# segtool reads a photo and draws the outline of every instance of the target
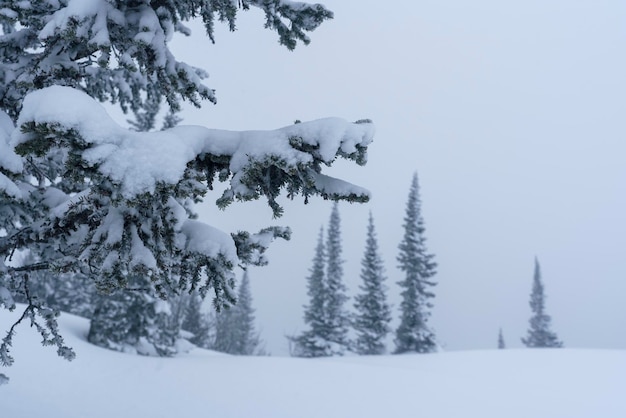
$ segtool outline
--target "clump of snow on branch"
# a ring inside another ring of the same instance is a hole
[[[23,167],[22,161],[9,145],[10,136],[13,129],[13,124],[10,118],[4,112],[0,112],[0,193],[3,192],[9,196],[17,199],[20,195],[20,191],[17,185],[6,176],[3,171],[15,173],[19,173]]]
[[[369,192],[361,187],[322,174],[322,167],[331,165],[337,157],[351,159],[362,165],[367,161],[366,151],[375,131],[369,120],[352,123],[336,118],[300,123],[270,131],[225,131],[196,126],[180,126],[165,131],[145,133],[130,131],[114,122],[100,104],[83,92],[69,87],[53,86],[26,95],[9,147],[24,157],[44,158],[51,153],[65,155],[63,171],[72,173],[72,180],[88,188],[69,195],[59,188],[47,187],[40,200],[48,208],[47,221],[37,225],[37,236],[63,233],[65,243],[56,265],[95,273],[100,290],[109,291],[121,285],[133,275],[147,275],[153,278],[156,291],[165,296],[165,288],[178,287],[171,280],[192,280],[191,285],[205,291],[212,285],[218,299],[233,277],[232,268],[239,263],[261,265],[268,263],[263,254],[274,238],[290,238],[288,228],[271,227],[254,234],[243,232],[229,234],[192,219],[189,203],[202,200],[215,178],[230,185],[216,203],[223,208],[234,200],[248,200],[266,197],[276,217],[283,211],[275,199],[285,190],[288,197],[319,195],[325,198],[363,202],[369,200]],[[202,274],[208,275],[204,286],[199,283]]]
[[[198,221],[192,220],[187,220],[183,225],[181,231],[187,238],[183,247],[190,251],[205,254],[210,257],[217,257],[222,256],[229,260],[232,264],[236,264],[238,260],[234,243],[231,236],[215,228]]]
[[[354,159],[365,158],[358,154],[372,142],[374,131],[372,123],[350,123],[338,118],[329,118],[306,123],[300,123],[272,131],[244,131],[240,132],[210,129],[198,126],[183,126],[160,132],[145,133],[129,131],[114,122],[101,105],[84,93],[68,87],[54,86],[30,94],[26,97],[17,125],[22,126],[28,123],[61,125],[62,129],[76,131],[88,146],[82,154],[82,158],[89,166],[96,166],[101,173],[119,184],[124,198],[131,198],[142,193],[153,193],[158,183],[175,184],[181,180],[188,164],[199,156],[209,154],[215,156],[229,157],[228,169],[233,173],[230,193],[236,197],[242,197],[254,193],[244,179],[247,170],[253,163],[274,160],[285,170],[296,170],[300,167],[318,162],[330,165],[338,154]],[[366,190],[346,182],[320,175],[316,172],[310,174],[320,192],[335,196],[355,196],[363,200],[370,196]],[[33,139],[34,133],[16,131],[13,143],[14,147]]]

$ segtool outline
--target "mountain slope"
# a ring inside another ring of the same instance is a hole
[[[0,370],[11,378],[8,385],[0,386],[0,416],[15,418],[42,416],[49,418],[103,418],[196,416],[253,418],[412,417],[549,418],[604,417],[626,417],[626,351],[557,349],[549,350],[501,350],[394,356],[329,358],[315,360],[272,357],[234,357],[198,349],[176,358],[151,358],[113,352],[92,346],[85,341],[88,324],[84,319],[64,314],[60,322],[66,341],[77,351],[77,359],[69,363],[56,357],[54,349],[40,347],[35,331],[23,326],[19,329],[14,348],[15,366]],[[7,330],[11,315],[0,310],[0,329]]]

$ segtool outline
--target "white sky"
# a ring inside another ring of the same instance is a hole
[[[178,58],[209,71],[208,85],[217,90],[218,104],[185,111],[183,123],[235,130],[277,128],[301,120],[337,116],[352,120],[372,118],[378,132],[365,168],[341,163],[331,173],[371,189],[374,199],[367,205],[341,204],[346,284],[356,291],[369,209],[373,211],[389,279],[390,297],[397,308],[399,302],[396,283],[401,277],[395,261],[411,173],[419,172],[429,248],[440,265],[432,323],[443,346],[451,350],[495,347],[500,325],[510,347],[522,346],[518,339],[526,334],[534,256],[540,259],[554,329],[569,347],[626,348],[626,304],[622,301],[626,290],[626,64],[626,2],[619,0],[530,0],[519,2],[488,1],[405,1],[333,0],[324,2],[336,15],[311,35],[312,43],[291,53],[277,44],[277,34],[263,29],[263,16],[255,12],[240,13],[238,32],[230,34],[221,25],[213,46],[196,26],[195,37],[175,39],[173,46]],[[259,328],[272,354],[287,354],[285,335],[303,330],[302,305],[307,303],[306,281],[320,224],[327,224],[332,204],[318,199],[305,206],[301,200],[286,204],[286,216],[275,221],[264,202],[237,204],[222,213],[213,208],[219,193],[210,194],[201,210],[204,220],[226,230],[257,229],[274,224],[291,226],[295,235],[290,243],[277,242],[270,252],[270,266],[250,271]]]

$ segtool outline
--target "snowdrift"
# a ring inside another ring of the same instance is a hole
[[[152,358],[114,352],[92,346],[85,341],[88,327],[87,320],[64,313],[59,322],[66,340],[77,351],[77,359],[69,363],[57,357],[53,349],[39,346],[37,333],[27,326],[20,326],[13,351],[16,362],[13,367],[0,369],[12,379],[7,385],[0,386],[0,416],[8,418],[36,417],[59,418],[191,417],[240,418],[266,417],[270,418],[423,417],[531,418],[624,417],[626,413],[626,351],[558,349],[548,350],[501,350],[394,356],[305,359],[270,357],[234,357],[199,349],[175,358]],[[0,329],[7,330],[13,315],[0,310]]]

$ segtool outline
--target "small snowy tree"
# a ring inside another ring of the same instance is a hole
[[[551,317],[545,313],[545,299],[544,288],[541,276],[540,266],[536,257],[535,262],[532,290],[529,303],[533,314],[529,321],[530,326],[526,338],[522,338],[522,342],[528,347],[533,348],[559,348],[564,345],[558,338],[556,334],[551,329]]]
[[[370,198],[366,190],[322,174],[322,167],[331,165],[338,155],[364,165],[367,148],[373,137],[373,126],[367,119],[353,123],[334,118],[299,124],[268,132],[237,132],[180,126],[159,132],[134,132],[116,124],[97,101],[118,103],[123,110],[141,114],[152,104],[164,100],[173,112],[179,111],[182,99],[197,105],[203,100],[215,101],[214,91],[202,83],[207,73],[177,60],[167,45],[175,34],[190,34],[184,22],[200,17],[211,40],[216,17],[234,30],[238,9],[260,8],[266,15],[266,27],[278,32],[280,43],[293,50],[298,41],[310,42],[305,32],[313,30],[333,14],[321,5],[280,0],[194,1],[43,0],[36,2],[10,0],[1,2],[0,27],[0,171],[0,306],[16,309],[11,289],[28,288],[30,273],[42,270],[86,275],[104,295],[132,287],[137,279],[152,297],[167,298],[170,294],[197,290],[203,298],[211,292],[216,309],[235,301],[233,269],[238,265],[264,265],[264,252],[273,238],[289,238],[288,228],[271,227],[254,234],[246,232],[226,233],[193,218],[192,205],[203,200],[216,179],[229,185],[215,203],[223,209],[233,202],[266,198],[275,217],[283,212],[276,199],[284,190],[289,197],[319,195],[327,199],[363,202]],[[74,356],[58,333],[54,311],[27,296],[28,303],[19,322],[27,320],[39,330],[45,344],[56,346],[59,354],[70,359]],[[9,350],[16,329],[13,325],[0,344],[0,363],[7,366],[14,362]],[[12,254],[28,249],[41,261],[16,267],[9,263]],[[156,300],[147,302],[162,313]],[[113,320],[122,320],[114,311]]]
[[[93,312],[90,318],[90,325],[87,340],[93,344],[109,349],[142,355],[173,356],[178,352],[178,341],[182,339],[181,327],[184,316],[179,310],[184,308],[186,301],[185,295],[168,294],[166,299],[154,294],[149,277],[129,277],[127,287],[123,289],[115,289],[110,292],[96,292],[93,297]]]
[[[361,264],[361,276],[362,283],[360,287],[361,293],[355,297],[355,305],[356,314],[353,325],[357,333],[355,344],[355,351],[360,354],[385,354],[385,339],[390,331],[391,311],[387,301],[384,270],[383,263],[379,253],[373,217],[370,211],[365,250]]]
[[[184,307],[185,313],[181,328],[193,335],[189,339],[190,342],[199,347],[206,348],[210,348],[213,343],[214,337],[214,328],[213,323],[206,312],[203,311],[202,306],[202,298],[196,293],[191,293],[186,300],[187,302]]]
[[[395,343],[395,354],[408,352],[425,353],[436,351],[437,347],[435,335],[428,322],[433,305],[431,301],[435,295],[430,289],[436,284],[433,279],[436,272],[436,264],[433,260],[434,256],[427,252],[424,222],[421,213],[421,204],[417,172],[415,173],[411,185],[404,220],[404,236],[399,246],[399,254],[397,259],[399,263],[399,268],[405,275],[404,279],[398,283],[402,287],[400,310],[400,324],[396,330]]]
[[[237,303],[229,309],[226,309],[216,314],[217,319],[216,324],[215,341],[212,348],[216,350],[236,355],[247,355],[264,354],[262,347],[262,342],[257,331],[255,329],[255,319],[249,280],[248,271],[246,270],[240,283],[237,298]]]
[[[343,267],[341,233],[340,216],[337,203],[334,203],[331,213],[328,228],[326,250],[327,248],[327,262],[325,290],[325,312],[327,332],[326,337],[332,346],[333,354],[343,355],[350,347],[350,342],[348,337],[348,333],[350,324],[350,316],[345,306],[348,299],[346,286],[343,280]]]
[[[300,357],[315,357],[339,355],[343,355],[351,349],[348,334],[350,322],[350,317],[344,306],[348,298],[346,294],[346,287],[343,281],[342,253],[340,227],[340,217],[336,202],[332,209],[325,246],[323,240],[323,231],[321,229],[310,276],[308,278],[308,294],[310,298],[310,304],[305,307],[304,319],[310,328],[298,336],[289,338],[293,344],[292,355]]]
[[[498,340],[498,349],[505,349],[506,347],[505,341],[503,335],[502,328],[499,329]]]
[[[29,291],[31,299],[36,300],[40,303],[53,309],[74,314],[87,318],[91,318],[94,311],[93,302],[96,293],[94,283],[82,274],[76,274],[59,272],[55,273],[48,270],[39,270],[31,272],[29,276]],[[16,289],[12,289],[14,300],[19,303],[27,304],[28,300],[23,283],[19,282],[22,286]],[[34,265],[37,261],[33,255],[29,253],[25,258],[22,264],[27,265]]]
[[[326,252],[324,240],[323,228],[320,228],[319,234],[312,265],[309,276],[307,278],[307,293],[309,297],[309,304],[305,306],[304,318],[304,322],[308,325],[308,329],[297,336],[289,338],[292,344],[292,355],[299,357],[320,357],[333,355],[326,340],[326,333],[327,327],[326,323],[325,302],[325,285]]]
[[[148,291],[150,284],[149,279],[142,277],[131,277],[129,281],[129,288],[113,290],[111,294],[99,294],[96,298],[94,314],[90,322],[88,341],[99,346],[119,351],[130,352],[145,355],[172,356],[176,353],[175,343],[179,338],[179,327],[172,324],[170,304]]]
[[[237,329],[240,335],[236,349],[236,354],[246,355],[261,354],[264,352],[259,333],[256,329],[255,322],[255,311],[253,307],[253,300],[250,285],[248,270],[245,270],[242,280],[239,287],[237,298],[237,303],[234,309],[237,315]]]

